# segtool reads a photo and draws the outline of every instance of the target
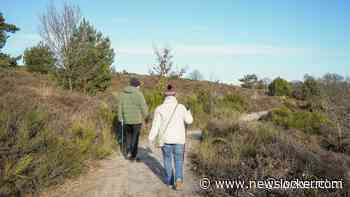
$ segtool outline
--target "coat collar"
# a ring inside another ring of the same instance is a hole
[[[177,103],[178,102],[175,96],[167,96],[164,101],[164,104],[175,103]]]

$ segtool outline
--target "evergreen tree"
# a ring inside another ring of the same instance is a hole
[[[257,75],[253,74],[250,74],[246,75],[242,78],[238,80],[243,83],[240,85],[244,88],[247,88],[252,89],[257,88],[259,82],[258,79]]]
[[[71,80],[72,89],[77,89],[89,94],[95,94],[96,92],[105,90],[110,85],[112,72],[111,67],[114,57],[114,53],[109,39],[104,37],[101,32],[97,32],[95,28],[86,20],[84,19],[74,33],[69,46],[72,50],[67,58],[71,60],[68,66],[70,72],[64,72],[67,70],[59,69],[58,75],[63,86],[68,87],[70,86],[69,79]]]
[[[270,84],[268,88],[269,90],[269,94],[272,96],[290,96],[292,92],[292,87],[290,83],[284,79],[278,77]]]
[[[16,57],[12,57],[9,55],[1,52],[1,49],[4,47],[9,36],[8,34],[10,33],[14,33],[20,29],[15,25],[6,23],[2,13],[0,11],[0,67],[13,67],[17,66],[17,61],[22,57],[20,56]]]
[[[24,61],[29,71],[35,72],[39,72],[43,74],[47,74],[49,72],[54,70],[54,66],[55,60],[53,56],[53,54],[49,49],[49,47],[42,42],[41,41],[38,45],[27,49],[24,52]]]

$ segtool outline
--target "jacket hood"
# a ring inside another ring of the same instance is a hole
[[[130,94],[138,91],[138,89],[136,87],[128,86],[124,88],[123,92],[126,93]]]

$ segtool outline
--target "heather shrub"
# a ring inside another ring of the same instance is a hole
[[[56,135],[53,131],[48,130],[47,126],[51,118],[44,109],[34,108],[29,111],[19,113],[8,110],[2,110],[1,117],[1,129],[0,133],[1,153],[1,159],[0,166],[2,173],[0,180],[1,184],[0,191],[1,196],[22,196],[27,193],[34,193],[44,186],[62,180],[63,177],[77,175],[83,168],[82,162],[83,160],[79,146],[72,141],[61,136]]]
[[[154,112],[157,106],[158,106],[163,103],[164,99],[164,96],[162,92],[155,90],[149,90],[144,92],[144,96],[147,104],[149,108],[150,112]]]
[[[196,90],[195,94],[199,103],[202,107],[203,111],[210,114],[212,111],[213,110],[216,98],[215,97],[211,91],[207,89],[203,88]]]
[[[213,177],[222,179],[243,180],[265,180],[271,177],[276,179],[293,180],[299,179],[308,180],[343,180],[343,189],[318,189],[278,190],[274,189],[268,190],[257,189],[252,190],[220,189],[203,193],[208,196],[247,196],[251,195],[258,196],[275,196],[280,197],[289,196],[312,197],[345,196],[350,189],[347,185],[346,174],[349,170],[350,158],[341,154],[322,151],[317,143],[310,141],[306,145],[300,138],[309,139],[307,134],[300,132],[300,136],[295,136],[285,132],[281,132],[271,124],[258,122],[243,124],[213,121],[208,126],[203,139],[196,152],[192,154],[192,158],[195,172],[202,177]],[[337,162],[339,165],[334,166],[333,162]]]
[[[299,111],[295,112],[294,112],[289,109],[285,107],[281,107],[272,111],[269,116],[269,119],[275,124],[283,127],[287,129],[291,128],[300,129],[306,132],[306,133],[315,134],[321,134],[321,128],[326,125],[330,125],[330,122],[326,116],[318,112]]]
[[[148,89],[144,90],[143,92],[146,102],[149,107],[150,112],[153,113],[157,106],[158,106],[163,103],[165,97],[164,93],[168,80],[166,77],[160,77],[155,87],[156,88]]]
[[[36,195],[38,191],[50,185],[60,183],[67,177],[72,177],[80,174],[86,167],[85,160],[98,159],[108,156],[113,150],[115,144],[112,131],[113,127],[113,120],[116,115],[107,105],[96,101],[91,98],[74,93],[60,92],[62,94],[50,93],[50,96],[42,95],[42,91],[36,91],[35,86],[31,89],[23,88],[30,83],[34,83],[30,75],[20,75],[17,73],[13,73],[15,77],[6,74],[0,84],[1,93],[0,94],[0,196],[27,196]],[[10,92],[8,88],[9,83],[13,85]]]
[[[220,105],[224,108],[228,108],[234,111],[242,112],[246,110],[248,105],[244,98],[241,95],[237,94],[227,94],[223,96],[223,97],[220,101],[219,107]]]
[[[292,92],[292,87],[290,83],[284,79],[278,77],[274,80],[272,82],[268,87],[269,91],[269,94],[272,96],[290,96]]]

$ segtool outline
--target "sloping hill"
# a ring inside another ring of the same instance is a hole
[[[289,178],[342,179],[345,184],[349,182],[350,161],[347,131],[343,132],[340,138],[328,114],[306,109],[308,103],[291,98],[266,96],[263,91],[246,89],[234,86],[203,81],[194,81],[182,79],[169,79],[169,83],[175,84],[179,100],[191,109],[196,121],[192,129],[201,128],[204,134],[194,151],[189,150],[186,165],[187,183],[184,193],[178,193],[165,188],[157,172],[161,172],[161,159],[159,154],[150,154],[145,151],[145,141],[141,143],[140,150],[144,163],[129,163],[119,156],[115,138],[115,128],[117,95],[128,82],[129,78],[135,76],[143,82],[142,90],[150,106],[155,106],[163,101],[156,90],[159,78],[152,76],[129,74],[115,74],[112,79],[112,85],[108,90],[93,97],[60,89],[48,76],[29,73],[23,70],[12,71],[0,71],[0,196],[32,196],[52,185],[42,196],[66,194],[72,196],[90,195],[95,196],[152,196],[155,192],[160,196],[191,196],[197,194],[226,196],[234,194],[238,191],[220,191],[216,193],[207,193],[199,192],[197,187],[198,180],[202,175],[217,176],[221,178],[234,178],[238,176],[255,179],[271,176]],[[290,195],[299,196],[326,196],[330,194],[340,196],[349,191],[349,186],[343,190],[311,191],[306,194],[302,189],[291,193],[276,191],[273,195],[280,196]],[[99,166],[89,165],[98,159],[102,159]],[[142,132],[143,136],[148,132],[150,125],[146,125]],[[342,108],[341,113],[347,115],[347,108]]]
[[[52,184],[62,183],[64,178],[78,175],[86,169],[85,164],[87,160],[103,158],[116,151],[114,137],[115,109],[117,100],[112,93],[117,93],[127,84],[130,77],[135,76],[142,80],[144,92],[152,91],[158,82],[158,78],[153,76],[122,74],[113,75],[112,86],[108,91],[92,97],[84,95],[78,92],[72,92],[60,89],[47,75],[29,73],[22,69],[12,71],[0,71],[0,94],[0,118],[2,126],[0,130],[0,150],[1,154],[0,163],[1,181],[0,194],[4,196],[33,194]],[[186,98],[196,92],[201,90],[205,92],[211,91],[218,99],[228,94],[238,94],[253,104],[247,104],[247,111],[257,111],[263,109],[268,109],[279,105],[279,100],[259,94],[259,99],[250,99],[251,91],[228,85],[202,81],[195,81],[180,79],[171,79],[170,83],[174,84],[177,90],[179,99]],[[201,114],[206,112],[194,112],[197,119],[205,123],[207,117],[202,118]],[[143,132],[148,132],[146,127]]]

